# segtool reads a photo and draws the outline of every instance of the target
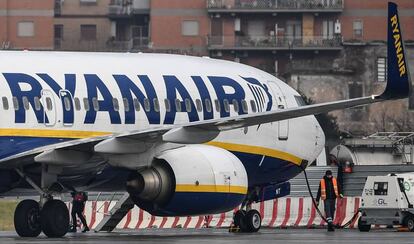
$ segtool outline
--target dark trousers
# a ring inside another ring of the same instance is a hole
[[[325,201],[324,199],[324,204],[325,214],[328,224],[332,224],[334,219],[335,210],[336,206],[336,199],[326,199]]]
[[[85,218],[83,214],[84,206],[83,204],[73,204],[72,211],[71,210],[72,224],[75,229],[77,225],[77,220],[76,215],[78,216],[81,221],[83,225],[83,226],[87,227],[88,226]]]

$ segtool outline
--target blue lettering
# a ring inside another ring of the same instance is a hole
[[[144,94],[133,81],[124,75],[113,75],[113,76],[117,83],[121,92],[122,96],[128,100],[129,106],[129,111],[125,111],[125,124],[135,124],[135,113],[133,100],[132,93],[137,98],[142,107],[144,107],[144,99],[148,98],[150,102],[150,110],[148,111],[144,110],[150,124],[160,124],[160,111],[156,112],[154,108],[154,104],[153,102],[155,98],[157,98],[156,92],[148,76],[142,75],[138,76],[144,88],[147,95],[146,97]]]
[[[211,98],[208,89],[205,84],[203,80],[200,76],[192,76],[192,78],[199,92],[203,107],[203,112],[204,120],[214,119],[213,118],[213,111],[211,108],[209,112],[207,109],[206,100],[209,100],[210,102],[210,108],[212,107],[211,102]]]
[[[3,73],[4,76],[11,90],[12,96],[17,98],[17,100],[20,106],[15,112],[15,123],[26,123],[26,111],[23,105],[23,97],[27,97],[30,104],[34,109],[35,105],[35,97],[40,97],[42,88],[41,84],[33,77],[29,75],[21,73]],[[33,110],[39,123],[43,123],[44,119],[44,112],[42,107],[40,110]],[[27,84],[32,88],[29,90],[22,90],[21,84]]]
[[[120,117],[119,112],[115,111],[113,104],[113,97],[106,86],[103,82],[97,75],[93,74],[85,74],[84,76],[86,81],[88,94],[88,101],[91,108],[93,108],[93,104],[92,99],[94,98],[98,99],[98,91],[102,96],[103,100],[98,100],[99,107],[99,111],[104,111],[108,112],[109,116],[110,116],[111,124],[121,124],[121,120]],[[84,123],[87,124],[94,124],[96,119],[97,113],[95,109],[90,109],[87,111]]]
[[[232,104],[233,100],[236,100],[240,107],[242,100],[246,99],[245,98],[245,92],[240,84],[236,81],[230,78],[226,77],[208,76],[210,77],[208,77],[214,88],[217,95],[217,97],[220,103],[220,117],[227,117],[231,114],[230,113],[225,111],[223,99],[227,99],[230,104]],[[234,92],[235,93],[226,93],[224,87],[229,87],[233,88]],[[239,115],[244,114],[244,111],[241,109],[239,109]]]
[[[164,124],[174,124],[175,118],[177,111],[175,104],[177,97],[177,93],[182,97],[181,105],[182,111],[187,113],[190,122],[197,121],[199,120],[198,114],[196,108],[192,99],[190,95],[182,83],[174,76],[166,75],[164,78],[166,89],[167,95],[167,99],[172,103],[171,110],[166,112],[165,121],[164,119]],[[186,100],[190,102],[191,109],[187,112],[185,102]]]

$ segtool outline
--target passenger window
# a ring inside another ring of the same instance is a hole
[[[75,105],[75,109],[78,111],[82,110],[81,109],[81,106],[79,98],[75,98],[74,101]]]
[[[215,98],[214,103],[215,101],[216,112],[220,112],[220,103],[217,98],[216,100]]]
[[[19,110],[19,103],[17,97],[13,97],[12,100],[13,100],[13,104],[14,108],[16,111]]]
[[[35,98],[34,96],[34,101],[35,109],[36,111],[40,111],[41,109],[41,105],[40,98],[36,96]]]
[[[140,104],[137,98],[134,98],[133,102],[134,104],[135,111],[138,111],[136,112],[140,111]]]
[[[212,112],[212,107],[211,100],[209,99],[205,99],[205,104],[207,112],[210,112],[208,113]]]
[[[185,100],[185,107],[187,112],[191,112],[192,110],[191,104],[191,100],[187,98]]]
[[[165,99],[164,101],[166,110],[166,112],[170,112],[171,111],[171,107],[170,100],[169,99]]]
[[[113,105],[114,111],[119,111],[119,102],[117,98],[113,98]]]
[[[129,100],[128,102],[127,98],[123,98],[123,100],[125,112],[129,112],[130,111]]]
[[[66,111],[71,111],[72,107],[72,105],[69,97],[64,97],[64,106]]]
[[[248,106],[246,100],[242,100],[242,107],[243,113],[248,113]]]
[[[225,100],[224,98],[223,103],[225,111],[225,112],[229,113],[227,112],[230,112],[229,102],[226,98]]]
[[[89,99],[88,98],[84,98],[83,101],[84,101],[84,105],[85,111],[89,111],[90,109]]]
[[[2,97],[3,109],[5,110],[9,110],[9,103],[7,97]]]
[[[197,110],[198,112],[202,112],[202,104],[200,99],[196,99],[196,104]]]
[[[154,110],[157,112],[161,111],[160,110],[159,100],[156,98],[153,99],[154,106]]]
[[[25,110],[29,110],[30,106],[30,104],[28,98],[25,96],[22,97],[23,105],[23,106]]]
[[[144,101],[144,108],[146,112],[149,112],[150,110],[150,102],[148,98],[145,98]]]
[[[99,111],[100,110],[99,106],[99,102],[95,96],[93,99],[92,97],[92,101],[93,107],[95,111]]]
[[[48,111],[52,111],[53,110],[53,106],[52,99],[50,97],[46,97],[46,107]]]
[[[234,109],[234,111],[237,113],[239,113],[239,104],[237,100],[235,99],[234,98],[232,102]]]
[[[176,111],[179,112],[181,112],[181,103],[179,99],[176,99],[175,102]]]
[[[255,112],[253,113],[257,112],[257,109],[255,101],[252,100],[250,101],[252,112]]]

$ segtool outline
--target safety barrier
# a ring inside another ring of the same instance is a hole
[[[313,206],[311,198],[307,197],[287,197],[259,203],[252,206],[259,211],[263,218],[262,227],[283,228],[300,227],[317,228],[327,224],[322,220]],[[229,227],[232,222],[233,213],[238,209],[225,213],[207,216],[171,217],[161,217],[153,216],[135,206],[128,213],[116,227],[118,229],[133,229],[156,228],[206,228],[204,227],[218,228]],[[358,210],[360,206],[360,197],[345,197],[337,201],[337,208],[336,215],[334,219],[335,224],[343,225],[351,219]],[[115,204],[115,202],[103,201],[90,201],[86,203],[84,214],[91,229],[97,225]],[[349,226],[349,228],[355,228],[357,217]],[[319,207],[323,213],[323,203]],[[69,210],[72,205],[68,203]]]

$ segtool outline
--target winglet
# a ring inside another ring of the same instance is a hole
[[[401,27],[398,14],[397,6],[395,3],[389,2],[388,7],[388,15],[387,24],[388,28],[387,53],[388,56],[387,61],[387,78],[388,82],[387,82],[385,91],[378,98],[385,99],[397,99],[406,98],[410,96],[411,90],[411,82],[408,67],[406,60],[406,56],[403,39]]]

